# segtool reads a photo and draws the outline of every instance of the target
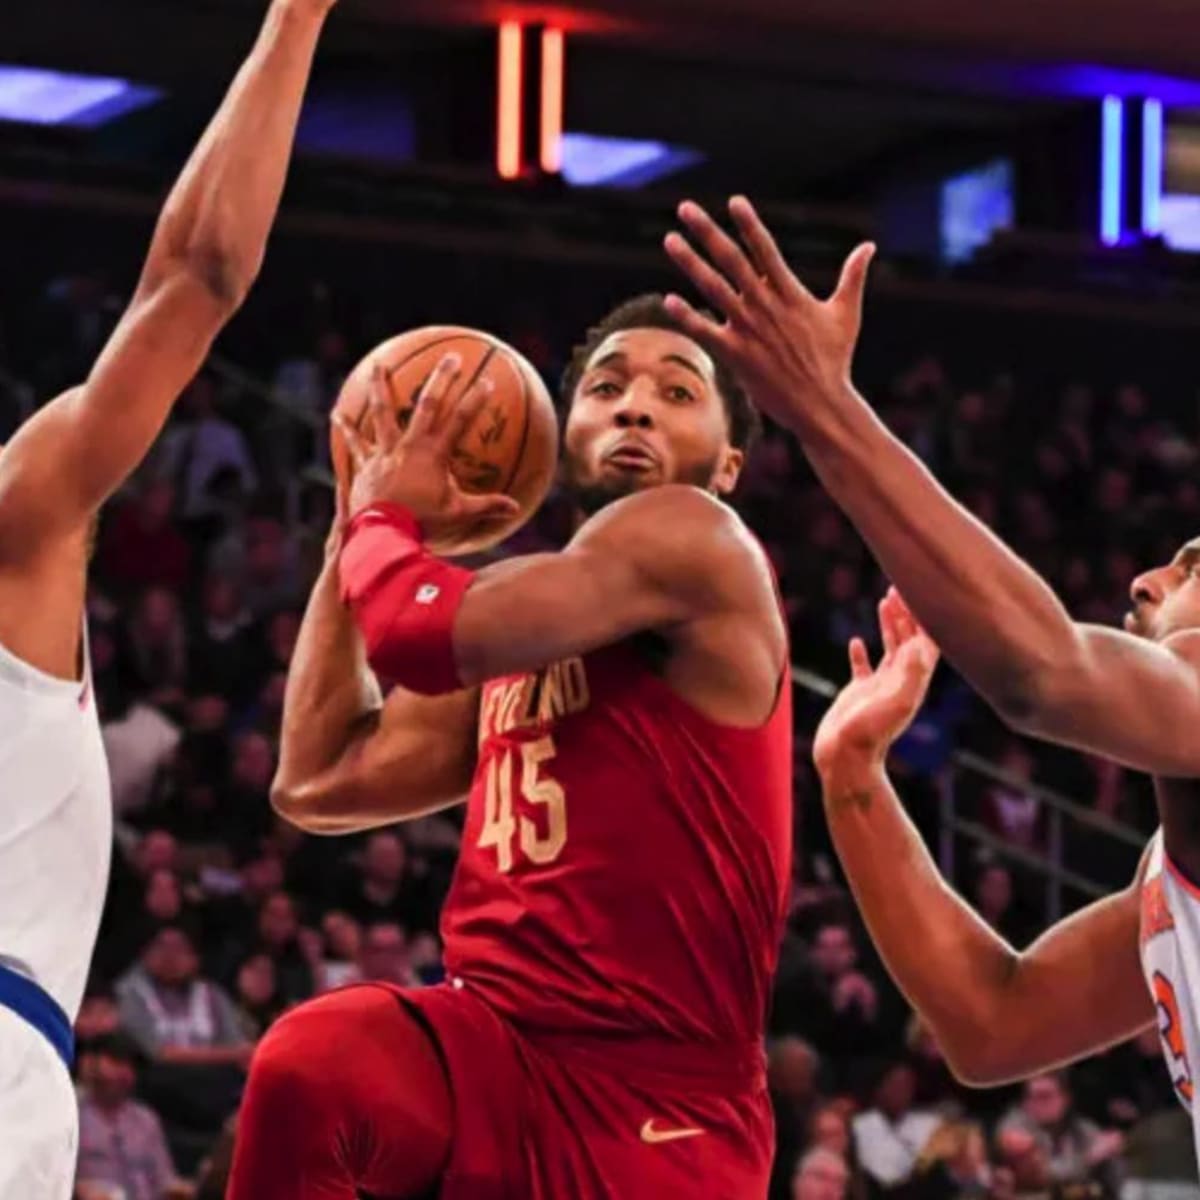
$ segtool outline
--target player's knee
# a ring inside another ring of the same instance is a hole
[[[292,1103],[320,1094],[327,1088],[329,1081],[326,1057],[330,1049],[328,1033],[319,1014],[313,1012],[309,1005],[303,1005],[284,1015],[271,1026],[256,1048],[250,1064],[249,1088],[265,1100]]]

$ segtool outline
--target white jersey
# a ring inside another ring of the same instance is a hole
[[[1160,829],[1151,840],[1141,894],[1140,941],[1142,967],[1150,992],[1156,1003],[1163,1054],[1178,1098],[1191,1115],[1195,1140],[1200,1154],[1200,1108],[1195,1099],[1195,1073],[1200,1067],[1200,933],[1200,889],[1181,874],[1167,859]]]
[[[82,999],[98,929],[109,876],[113,821],[108,768],[87,665],[82,683],[55,678],[27,664],[0,645],[0,959],[32,976],[74,1021]]]

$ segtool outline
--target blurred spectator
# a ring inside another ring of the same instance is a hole
[[[936,1129],[919,1155],[911,1185],[905,1190],[907,1196],[924,1200],[953,1200],[988,1196],[991,1181],[986,1142],[982,1130],[976,1125],[958,1121],[947,1123]]]
[[[389,830],[382,830],[369,835],[363,855],[361,873],[351,872],[344,878],[337,900],[337,907],[351,915],[365,927],[378,922],[397,922],[407,929],[433,929],[437,922],[427,884],[413,873],[405,844],[399,835]]]
[[[151,799],[156,782],[178,748],[181,736],[178,726],[155,706],[135,700],[119,715],[105,721],[102,732],[110,770],[114,810],[118,817],[130,815],[144,809]]]
[[[360,925],[346,913],[334,910],[326,914],[322,921],[323,947],[324,955],[317,970],[317,991],[328,991],[359,979],[358,963],[362,940],[362,931]]]
[[[849,925],[825,922],[816,929],[809,955],[808,967],[791,984],[784,984],[776,1000],[777,1007],[785,1008],[792,1029],[839,1062],[845,1072],[884,1049],[886,1038],[879,988],[859,967],[859,955],[854,934]]]
[[[248,940],[234,944],[226,951],[227,966],[221,977],[231,978],[236,975],[239,965],[252,955],[265,957],[271,962],[276,991],[285,1005],[295,1004],[310,997],[315,990],[312,969],[299,939],[300,927],[294,899],[284,891],[275,891],[264,900],[258,913],[253,933]]]
[[[235,985],[235,1002],[240,1023],[247,1041],[256,1042],[286,1006],[279,990],[275,963],[267,953],[257,953],[244,960],[237,970]]]
[[[176,408],[188,419],[172,422],[160,441],[154,465],[161,476],[175,480],[180,490],[182,513],[190,521],[224,513],[215,493],[223,477],[232,476],[239,491],[248,494],[255,489],[257,476],[246,439],[239,429],[216,412],[216,386],[210,376],[200,375]]]
[[[775,1122],[776,1136],[775,1165],[772,1175],[772,1195],[786,1195],[786,1185],[792,1174],[818,1099],[817,1084],[820,1058],[810,1044],[798,1037],[783,1037],[774,1041],[768,1050],[768,1084]]]
[[[410,963],[404,930],[398,924],[380,922],[368,926],[363,937],[359,960],[360,979],[379,981],[406,987],[418,986],[420,981],[414,972]]]
[[[246,1064],[252,1047],[242,1032],[232,1001],[218,985],[200,976],[200,962],[191,938],[181,927],[169,926],[159,931],[148,943],[139,962],[117,985],[122,1028],[130,1034],[149,1058],[177,1064]]]
[[[808,1152],[800,1162],[793,1178],[791,1195],[793,1200],[845,1200],[850,1176],[849,1169],[843,1159],[831,1151],[823,1148],[817,1148]]]
[[[867,1177],[883,1188],[892,1188],[908,1180],[932,1135],[942,1122],[936,1114],[915,1108],[916,1078],[913,1069],[905,1062],[895,1062],[885,1068],[875,1090],[873,1106],[853,1119],[852,1127],[856,1157]]]
[[[152,587],[143,592],[128,626],[127,642],[135,676],[142,694],[155,705],[167,708],[178,706],[184,699],[188,664],[186,629],[176,595],[161,587]]]
[[[1072,1096],[1063,1074],[1049,1073],[1033,1077],[1025,1084],[1023,1100],[1003,1118],[998,1129],[1001,1137],[1012,1130],[1032,1136],[1045,1161],[1050,1178],[1057,1184],[1078,1183],[1093,1179],[1103,1182],[1110,1193],[1115,1195],[1119,1181],[1113,1162],[1123,1149],[1124,1137],[1116,1130],[1103,1130],[1074,1111]]]
[[[1014,892],[1013,877],[1008,867],[1000,863],[985,861],[980,867],[971,892],[971,899],[979,915],[1014,948],[1023,949],[1031,942],[1035,934],[1034,924],[1022,910]]]
[[[151,1109],[134,1100],[137,1050],[131,1040],[119,1034],[110,1034],[89,1048],[90,1062],[80,1104],[77,1182],[80,1189],[102,1196],[118,1196],[125,1200],[168,1200],[191,1196],[191,1189],[179,1183],[159,1118]]]
[[[248,699],[254,680],[255,655],[252,619],[235,581],[223,575],[210,574],[203,583],[199,619],[192,633],[189,677],[193,688],[202,692],[210,692],[237,703]]]
[[[125,500],[104,525],[98,555],[100,572],[107,581],[125,593],[151,587],[160,587],[176,593],[182,592],[189,580],[192,548],[187,540],[172,523],[175,494],[171,481],[164,479],[147,480],[141,491]]]

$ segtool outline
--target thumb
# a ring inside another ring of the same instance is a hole
[[[495,520],[510,519],[520,514],[521,506],[512,498],[502,493],[473,494],[457,489],[456,503],[462,515],[476,519],[488,519]]]
[[[837,287],[832,298],[837,305],[853,315],[856,323],[861,320],[863,301],[868,271],[876,252],[876,244],[868,242],[860,245],[851,253],[843,266]]]

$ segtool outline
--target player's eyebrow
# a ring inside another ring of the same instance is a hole
[[[672,353],[663,356],[661,361],[676,364],[690,371],[707,384],[708,380],[702,370],[694,363],[682,355]]]
[[[589,365],[588,370],[597,370],[616,363],[624,364],[626,357],[625,352],[618,350],[614,350]]]

